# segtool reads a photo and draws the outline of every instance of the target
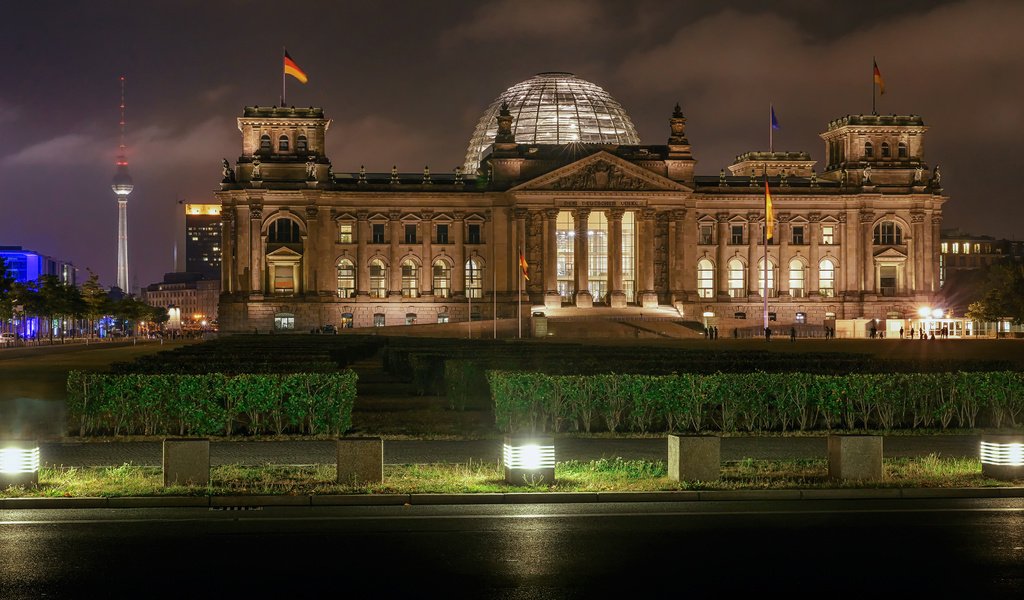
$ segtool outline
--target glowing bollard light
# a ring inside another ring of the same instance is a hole
[[[40,466],[40,452],[38,443],[31,441],[0,441],[0,489],[12,486],[33,486],[38,485],[38,474]]]
[[[982,436],[980,447],[980,457],[983,475],[994,479],[1005,480],[1024,479],[1024,435],[994,434],[987,434]]]
[[[541,483],[549,484],[554,482],[555,476],[555,451],[553,437],[520,437],[506,436],[504,440],[502,461],[504,466],[506,482],[512,484],[524,484],[535,485]]]

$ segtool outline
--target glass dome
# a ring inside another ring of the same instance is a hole
[[[548,72],[538,74],[509,88],[492,103],[478,122],[468,148],[464,168],[465,173],[475,173],[485,152],[493,143],[497,133],[497,117],[503,102],[507,102],[513,119],[513,132],[517,143],[557,144],[580,143],[611,144],[639,144],[640,140],[632,122],[621,105],[602,88],[570,73]]]

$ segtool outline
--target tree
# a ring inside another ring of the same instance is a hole
[[[1009,317],[1016,325],[1024,324],[1024,265],[1009,263],[994,265],[990,270],[982,298],[970,304],[966,316],[974,321],[993,322]]]
[[[15,280],[14,276],[9,272],[4,258],[0,255],[0,322],[7,322],[13,318],[13,297],[12,293]]]
[[[109,307],[109,303],[106,292],[99,283],[98,276],[88,268],[89,275],[88,280],[81,285],[81,294],[84,307],[83,315],[88,321],[90,338],[95,330],[95,322],[104,316],[107,312]]]

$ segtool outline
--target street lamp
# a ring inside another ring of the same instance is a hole
[[[553,483],[555,472],[555,449],[552,437],[526,437],[506,436],[504,440],[502,458],[506,482],[512,484],[536,484],[542,481]]]
[[[980,446],[980,459],[984,476],[1002,480],[1024,479],[1024,435],[992,434],[982,435]]]
[[[40,463],[40,451],[37,441],[0,441],[0,489],[15,485],[33,486],[38,484],[38,474]]]

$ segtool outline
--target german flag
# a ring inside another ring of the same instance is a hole
[[[292,76],[304,84],[309,80],[306,74],[293,60],[285,50],[284,55],[284,73]]]
[[[773,210],[772,201],[770,193],[767,174],[765,177],[765,204],[766,240],[769,240],[773,238]]]
[[[528,270],[528,264],[522,252],[519,252],[519,265],[521,269],[522,275],[525,280],[529,281]]]
[[[885,89],[884,81],[881,74],[876,62],[873,59],[873,82],[879,86],[880,95],[884,95]]]

